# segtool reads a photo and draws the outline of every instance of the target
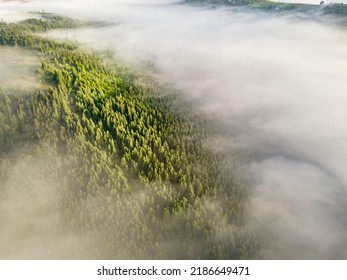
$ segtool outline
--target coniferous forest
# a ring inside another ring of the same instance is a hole
[[[0,45],[29,50],[42,61],[35,74],[41,81],[40,89],[29,91],[0,89],[0,202],[5,203],[15,199],[14,207],[1,207],[0,226],[4,238],[0,238],[0,258],[66,258],[89,259],[243,259],[256,258],[257,244],[255,236],[248,227],[244,206],[247,202],[247,188],[225,165],[223,155],[213,151],[205,144],[212,130],[208,120],[196,114],[192,114],[189,105],[179,96],[153,82],[147,82],[121,67],[111,67],[98,55],[81,49],[77,44],[51,40],[38,35],[48,30],[66,28],[76,28],[84,24],[67,18],[49,14],[41,14],[41,19],[29,19],[16,23],[0,22]]]

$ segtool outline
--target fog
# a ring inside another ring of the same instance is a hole
[[[109,21],[117,24],[103,28],[53,32],[49,36],[78,41],[90,48],[111,51],[116,59],[130,68],[151,73],[160,82],[178,89],[193,103],[196,110],[215,121],[221,132],[207,142],[228,156],[230,164],[250,185],[250,202],[247,210],[249,222],[261,239],[261,257],[267,259],[347,259],[347,174],[345,170],[347,154],[347,95],[346,75],[347,71],[347,32],[342,27],[314,22],[315,15],[273,14],[222,8],[213,9],[180,5],[171,5],[172,1],[90,1],[86,2],[75,1],[34,1],[26,4],[6,3],[7,8],[25,10],[43,9],[85,19]]]
[[[36,71],[40,65],[40,59],[38,55],[33,52],[25,50],[19,48],[7,47],[2,46],[0,49],[0,58],[1,62],[0,67],[0,84],[1,88],[7,92],[15,92],[19,93],[32,92],[35,90],[40,88],[40,82],[38,77]]]
[[[6,185],[2,181],[0,185],[1,190],[0,199],[0,225],[1,229],[0,240],[0,259],[60,259],[69,257],[72,258],[81,258],[80,252],[82,247],[87,247],[86,239],[88,232],[84,235],[79,234],[78,239],[73,233],[63,230],[67,228],[59,209],[64,197],[63,191],[66,187],[63,182],[55,180],[56,166],[52,165],[49,156],[42,155],[34,157],[29,155],[30,148],[35,148],[30,146],[24,147],[20,147],[15,151],[11,152],[10,156],[17,159],[13,165],[9,165],[9,161],[4,160],[0,162],[0,168],[1,172],[9,171]],[[43,154],[50,154],[46,148]]]

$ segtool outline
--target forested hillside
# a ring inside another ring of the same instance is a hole
[[[0,91],[0,229],[0,258],[15,258],[23,256],[17,252],[29,251],[23,257],[113,259],[126,258],[145,259],[149,258],[170,259],[244,259],[256,257],[257,242],[247,227],[243,207],[247,200],[247,190],[241,182],[236,182],[231,171],[224,168],[222,155],[213,153],[205,144],[210,132],[207,121],[189,113],[189,105],[154,84],[144,84],[128,72],[107,68],[100,58],[95,55],[82,50],[78,46],[43,38],[34,33],[51,29],[76,27],[80,25],[69,19],[53,15],[43,15],[43,20],[31,19],[14,24],[0,23],[0,45],[17,46],[31,50],[41,57],[42,63],[37,72],[43,83],[42,90],[28,94]],[[58,243],[61,251],[50,250],[50,254],[35,254],[35,249],[40,242],[44,244]],[[9,208],[6,204],[16,205]]]
[[[276,13],[285,12],[301,12],[305,13],[314,12],[319,12],[321,16],[331,15],[340,16],[340,20],[343,20],[347,13],[347,5],[343,3],[337,2],[329,2],[319,1],[315,4],[299,3],[288,3],[279,1],[259,0],[185,0],[185,3],[191,4],[208,5],[217,5],[237,7],[246,7],[252,9],[276,12]],[[345,21],[343,21],[343,25],[346,25]]]

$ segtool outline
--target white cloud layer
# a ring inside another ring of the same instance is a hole
[[[347,174],[345,170],[347,163],[347,85],[346,81],[347,65],[347,32],[340,27],[319,24],[302,15],[281,16],[224,9],[210,9],[176,5],[150,5],[155,4],[166,4],[173,1],[111,1],[69,1],[38,1],[20,6],[26,9],[38,8],[55,11],[77,17],[111,21],[118,24],[111,27],[51,34],[78,40],[91,47],[111,50],[120,61],[134,67],[145,67],[150,64],[160,80],[173,85],[194,101],[198,110],[216,119],[224,132],[216,141],[236,158],[237,169],[251,183],[251,198],[249,212],[257,227],[266,237],[262,252],[263,258],[347,258]]]

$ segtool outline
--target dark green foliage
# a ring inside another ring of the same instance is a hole
[[[48,14],[42,14],[43,19],[27,19],[18,23],[12,23],[0,22],[0,45],[5,45],[16,46],[14,45],[22,46],[39,49],[44,45],[48,45],[48,47],[57,48],[67,48],[72,49],[66,44],[61,44],[33,35],[33,32],[41,32],[53,29],[68,28],[74,28],[82,26],[69,18]]]
[[[334,14],[340,16],[347,16],[347,4],[339,3],[330,3],[330,4],[324,7],[324,12],[327,14]]]
[[[252,9],[256,9],[273,12],[286,12],[297,11],[301,12],[318,11],[321,7],[318,5],[309,4],[293,3],[278,2],[265,0],[185,0],[186,3],[204,5],[223,6],[240,7],[238,6],[246,7]]]
[[[48,176],[58,182],[63,198],[59,204],[59,213],[65,222],[62,231],[72,232],[78,236],[87,236],[88,243],[77,255],[82,258],[101,258],[228,259],[244,259],[255,257],[256,243],[251,233],[244,225],[243,205],[246,200],[246,191],[242,183],[237,183],[223,165],[223,158],[209,151],[203,144],[207,136],[206,127],[196,117],[192,117],[184,108],[176,112],[173,107],[182,105],[176,96],[162,94],[152,86],[145,86],[129,75],[105,68],[97,56],[82,51],[70,44],[54,42],[34,35],[28,31],[40,31],[53,28],[70,27],[74,25],[71,21],[54,17],[44,20],[27,20],[18,24],[0,24],[0,43],[4,45],[18,45],[40,51],[44,59],[39,73],[47,85],[47,90],[23,96],[11,96],[1,92],[0,97],[0,156],[8,167],[0,175],[0,186],[6,184],[8,170],[17,162],[12,156],[19,146],[43,165],[55,166]]]

